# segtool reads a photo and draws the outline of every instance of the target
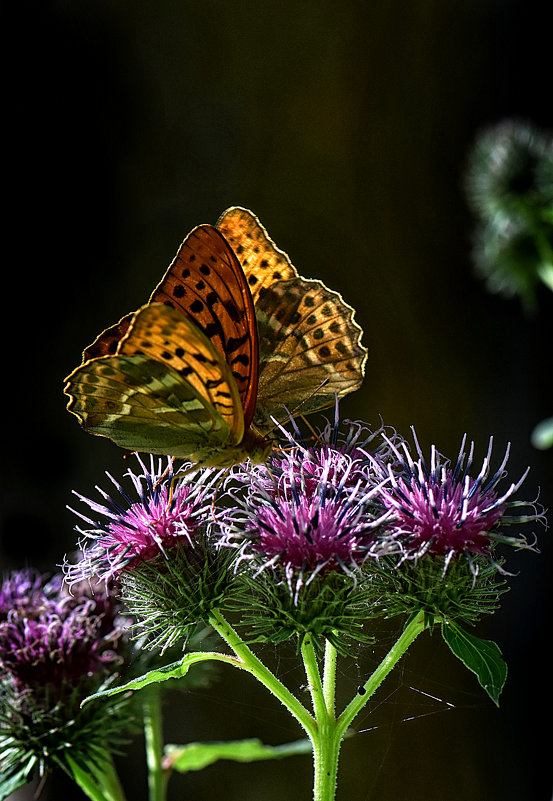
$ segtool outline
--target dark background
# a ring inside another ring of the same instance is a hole
[[[371,3],[322,0],[266,2],[27,2],[4,4],[4,186],[6,227],[3,270],[2,457],[0,570],[31,564],[50,570],[75,544],[70,489],[92,495],[105,470],[123,474],[122,452],[108,441],[86,435],[66,411],[61,380],[79,363],[81,350],[106,326],[145,301],[189,230],[235,204],[251,207],[304,276],[320,278],[355,306],[370,354],[364,387],[342,403],[343,415],[378,423],[379,415],[407,436],[412,423],[425,450],[434,441],[442,452],[455,457],[463,432],[475,440],[481,458],[493,433],[498,460],[511,440],[510,478],[517,479],[528,463],[533,467],[522,494],[552,506],[553,451],[536,452],[528,442],[533,425],[553,412],[546,384],[550,377],[552,294],[543,289],[535,316],[525,316],[518,301],[490,296],[471,268],[471,220],[462,188],[467,155],[479,129],[508,117],[524,118],[547,130],[553,127],[550,87],[550,33],[533,2],[480,0]],[[550,673],[543,650],[549,634],[550,537],[540,529],[541,555],[524,552],[509,558],[516,576],[498,614],[481,623],[476,633],[497,640],[511,669],[498,711],[437,637],[422,637],[357,724],[364,731],[343,744],[338,800],[378,801],[545,801],[550,798],[550,753],[544,734],[550,723]],[[169,699],[167,741],[256,737],[275,744],[300,737],[300,730],[263,689],[223,668],[214,688]],[[172,781],[169,797],[202,800],[224,793],[226,799],[310,798],[311,768],[307,756],[253,766],[226,763]],[[348,699],[382,652],[370,649],[344,666],[341,684]],[[130,799],[146,799],[141,742],[121,769]],[[290,648],[275,661],[294,689],[304,680]],[[50,784],[42,798],[81,798],[60,782]],[[382,629],[383,646],[394,633],[394,622]]]

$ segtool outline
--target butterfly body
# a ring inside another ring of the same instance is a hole
[[[124,448],[187,459],[200,465],[224,467],[247,460],[263,462],[272,448],[266,435],[274,425],[271,418],[284,419],[288,409],[301,405],[302,414],[328,406],[335,397],[355,389],[362,380],[366,351],[360,343],[361,330],[353,321],[353,310],[320,282],[300,278],[285,253],[277,249],[253,213],[234,206],[219,219],[218,226],[200,225],[188,235],[147,305],[107,329],[84,351],[82,364],[68,376],[65,391],[69,398],[68,409],[77,416],[86,431],[109,438]]]

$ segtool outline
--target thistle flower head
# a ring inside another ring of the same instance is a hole
[[[467,176],[468,199],[473,207],[482,217],[492,220],[499,215],[508,216],[521,213],[521,203],[549,208],[553,202],[553,141],[550,135],[523,121],[508,119],[483,131],[478,137],[470,158]]]
[[[504,542],[520,547],[527,545],[526,539],[506,536],[502,529],[509,524],[544,518],[536,509],[534,504],[515,501],[514,496],[522,484],[528,471],[516,482],[501,491],[499,485],[506,475],[505,470],[509,455],[508,447],[499,467],[491,474],[492,438],[481,467],[475,469],[473,464],[474,444],[466,452],[466,438],[464,438],[455,464],[450,463],[432,446],[429,465],[426,461],[415,436],[415,443],[418,458],[414,459],[407,444],[403,443],[396,451],[401,464],[400,470],[388,467],[381,473],[391,480],[380,489],[380,499],[389,512],[388,533],[404,558],[417,559],[427,554],[445,556],[447,560],[465,553],[469,557],[490,554],[498,542]],[[511,510],[520,506],[527,507],[529,514],[511,515]]]
[[[98,502],[75,493],[92,511],[94,517],[72,510],[91,527],[85,529],[76,527],[82,537],[79,543],[83,556],[77,565],[65,564],[66,580],[70,584],[95,576],[106,581],[119,577],[122,572],[136,569],[141,564],[148,562],[178,546],[193,545],[196,532],[209,519],[217,471],[206,470],[187,473],[181,478],[174,474],[171,459],[165,465],[151,457],[149,470],[137,455],[141,470],[138,474],[129,469],[126,474],[135,490],[132,494],[107,473],[119,496],[111,496],[97,486],[103,501]]]
[[[296,428],[289,436],[290,447],[271,456],[266,464],[247,467],[232,474],[231,481],[241,483],[246,489],[242,493],[231,488],[229,494],[236,504],[223,515],[224,542],[239,547],[242,559],[250,561],[257,573],[272,569],[280,581],[283,576],[290,591],[296,599],[302,586],[311,582],[316,575],[338,570],[351,574],[367,557],[375,542],[376,532],[387,515],[378,501],[379,481],[388,482],[388,477],[375,479],[373,466],[368,456],[367,444],[377,435],[356,423],[350,423],[346,435],[339,435],[336,423],[327,425],[311,443],[305,444]]]
[[[120,632],[115,623],[116,614],[115,603],[99,590],[97,595],[91,596],[90,591],[78,597],[69,597],[61,587],[61,576],[51,581],[33,570],[16,571],[4,580],[0,594],[1,603],[0,618],[0,668],[10,676],[17,691],[31,690],[35,693],[49,692],[50,697],[61,697],[68,686],[70,691],[86,677],[104,675],[121,661],[115,649]],[[7,599],[14,604],[6,610]]]
[[[307,438],[302,434],[293,418],[290,419],[292,431],[279,427],[289,446],[275,451],[271,455],[269,480],[266,486],[270,491],[276,477],[287,471],[289,476],[295,472],[299,478],[299,473],[296,469],[299,457],[301,461],[301,489],[304,494],[317,494],[320,480],[329,486],[352,487],[357,485],[366,486],[372,470],[372,460],[376,458],[386,464],[396,457],[391,446],[401,440],[395,431],[382,425],[374,430],[361,421],[344,420],[340,425],[338,403],[336,402],[334,421],[327,420],[321,429],[312,431]],[[263,483],[263,475],[259,475],[256,480]],[[347,468],[343,457],[350,460]]]

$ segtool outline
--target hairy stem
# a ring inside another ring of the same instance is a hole
[[[302,726],[311,739],[316,730],[315,720],[301,703],[275,675],[260,661],[218,610],[214,610],[210,616],[210,623],[232,650],[238,658],[236,666],[250,673],[259,681],[283,704]]]
[[[148,775],[149,801],[165,801],[167,778],[162,766],[163,746],[160,689],[158,684],[152,684],[143,690],[143,719]]]

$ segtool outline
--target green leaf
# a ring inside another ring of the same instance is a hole
[[[507,666],[502,658],[499,647],[492,641],[482,639],[470,634],[452,621],[443,621],[442,626],[442,636],[454,655],[458,657],[468,669],[475,673],[480,684],[497,706],[499,704],[499,696],[504,686],[507,674]]]
[[[215,660],[230,663],[236,666],[241,666],[240,661],[231,656],[214,652],[194,652],[185,655],[182,659],[163,667],[154,669],[120,686],[101,691],[85,698],[81,704],[83,706],[91,700],[111,696],[118,693],[141,689],[151,684],[173,679],[182,678],[194,663],[209,660]]]
[[[269,759],[279,759],[298,754],[312,753],[311,741],[304,739],[276,746],[265,745],[259,739],[246,739],[248,740],[203,743],[199,742],[190,743],[183,746],[173,745],[167,745],[165,749],[164,768],[177,770],[182,773],[201,770],[221,759],[233,760],[240,762],[250,762]]]

